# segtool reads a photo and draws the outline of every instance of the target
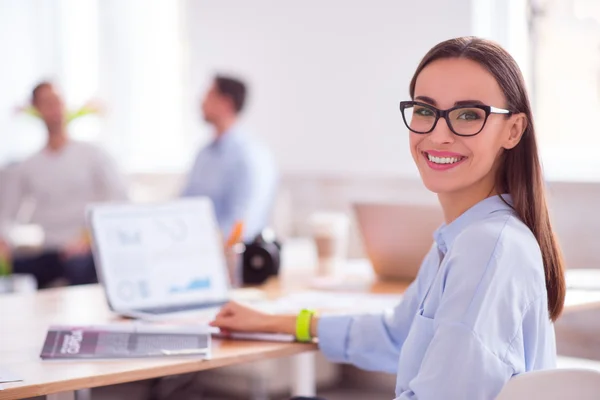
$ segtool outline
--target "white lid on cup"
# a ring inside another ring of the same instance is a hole
[[[346,232],[349,226],[349,218],[345,213],[339,212],[328,212],[323,211],[319,212],[315,212],[310,216],[309,221],[313,235],[334,235],[347,233]]]

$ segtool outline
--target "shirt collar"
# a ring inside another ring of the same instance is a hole
[[[452,245],[457,236],[471,223],[482,219],[489,214],[500,211],[513,211],[512,206],[512,197],[508,194],[502,194],[489,197],[481,201],[470,208],[449,224],[444,224],[435,231],[434,236],[435,241],[440,251],[445,254]]]
[[[237,141],[241,136],[241,130],[238,123],[236,123],[233,125],[221,135],[213,139],[207,147],[209,149],[218,151],[220,149],[227,148],[229,143]]]

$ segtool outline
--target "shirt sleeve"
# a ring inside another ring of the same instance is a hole
[[[98,149],[97,156],[96,175],[99,200],[102,201],[120,201],[125,200],[128,198],[126,186],[123,176],[120,174],[114,161],[109,155]]]
[[[193,184],[200,160],[203,154],[203,151],[200,151],[196,157],[188,174],[187,175],[186,180],[180,195],[182,197],[191,197],[195,195],[194,190],[194,186]]]
[[[400,304],[394,308],[381,313],[356,316],[323,316],[319,319],[318,328],[319,347],[325,356],[333,362],[350,363],[366,370],[396,373],[400,351],[408,333],[413,316],[418,306],[418,293],[421,279],[417,278],[406,291]]]
[[[251,208],[257,194],[259,179],[258,172],[253,164],[246,158],[242,158],[234,163],[228,171],[227,185],[224,186],[225,193],[221,207],[220,224],[225,237],[228,237],[235,223],[239,221],[244,222],[244,237],[250,231],[255,229],[251,223],[252,215]]]
[[[16,215],[26,194],[26,190],[23,175],[23,165],[17,165],[19,166],[10,167],[3,171],[3,178],[1,184],[2,197],[0,203],[0,238],[6,238],[12,225],[15,221]]]
[[[272,205],[275,193],[276,181],[276,175],[275,168],[268,155],[256,149],[252,149],[239,156],[228,169],[227,182],[224,188],[223,200],[220,209],[220,222],[221,228],[227,237],[236,222],[240,221],[244,223],[244,240],[251,240],[263,229],[268,222],[268,213]]]

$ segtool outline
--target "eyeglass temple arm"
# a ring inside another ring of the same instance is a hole
[[[500,114],[512,114],[512,111],[511,111],[504,109],[498,108],[491,106],[490,107],[490,111],[491,113]]]

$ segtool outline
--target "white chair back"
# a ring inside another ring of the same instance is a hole
[[[533,399],[554,400],[574,399],[581,400],[589,400],[600,399],[600,372],[592,370],[582,369],[555,369],[553,370],[535,371],[519,375],[511,379],[505,386],[499,395],[495,400],[529,400]]]

